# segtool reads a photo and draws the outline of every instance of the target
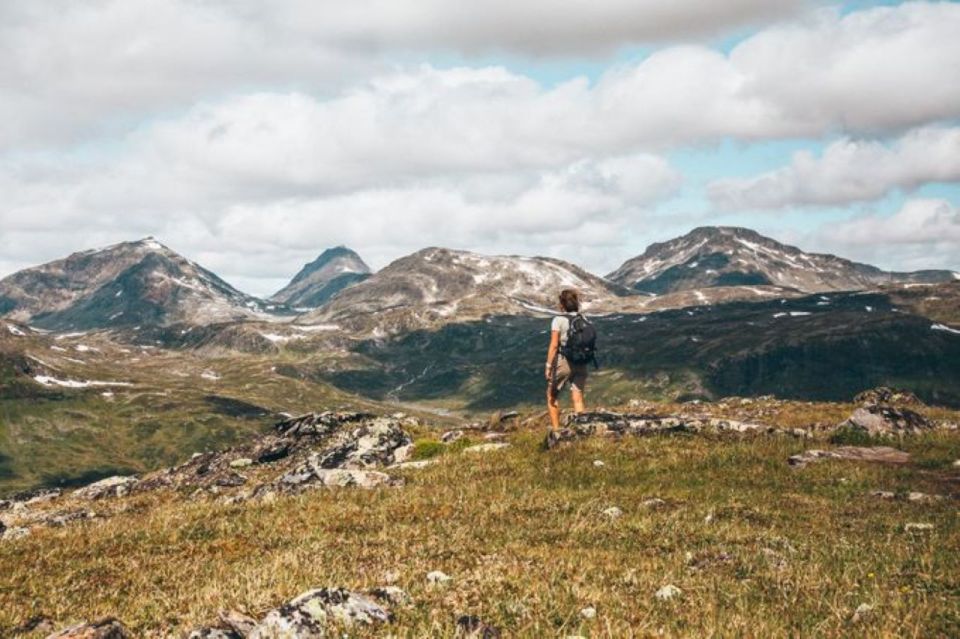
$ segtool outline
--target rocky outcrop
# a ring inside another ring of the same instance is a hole
[[[392,613],[375,599],[394,602],[407,600],[406,593],[395,587],[373,589],[368,596],[340,588],[323,588],[307,591],[285,604],[268,612],[259,622],[252,618],[237,612],[224,612],[216,625],[195,629],[188,635],[188,639],[317,639],[338,635],[333,631],[335,627],[374,626],[390,622],[393,618]]]
[[[866,447],[845,446],[829,450],[812,449],[788,458],[788,463],[793,466],[801,467],[813,462],[835,459],[844,460],[901,464],[909,462],[910,458],[909,453],[886,446]]]
[[[888,387],[878,387],[861,392],[854,397],[854,403],[867,406],[876,405],[903,405],[916,406],[924,404],[915,394],[909,391],[901,390]]]
[[[137,483],[138,479],[134,476],[112,476],[88,485],[75,491],[72,496],[83,499],[94,500],[110,497],[120,497],[128,494]]]
[[[860,431],[873,436],[883,436],[905,434],[918,434],[933,429],[936,425],[915,411],[905,408],[901,408],[878,404],[872,404],[858,408],[848,419],[838,425],[838,427]]]
[[[133,639],[133,636],[119,620],[108,618],[96,622],[79,624],[62,630],[48,636],[47,639]]]
[[[650,414],[637,414],[597,411],[565,416],[564,428],[549,433],[545,443],[548,448],[563,442],[594,436],[650,435],[684,433],[711,434],[754,434],[777,433],[794,434],[793,431],[786,431],[766,425],[742,422],[734,420],[703,416],[661,416]]]

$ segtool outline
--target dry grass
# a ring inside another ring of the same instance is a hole
[[[786,437],[739,441],[689,437],[586,441],[547,453],[538,451],[539,433],[515,433],[511,449],[483,455],[444,453],[434,467],[405,473],[409,484],[401,489],[319,491],[271,503],[226,506],[210,501],[188,502],[173,494],[143,495],[108,506],[124,510],[105,520],[38,531],[28,538],[0,544],[0,636],[37,614],[53,618],[58,625],[112,614],[124,620],[139,637],[176,636],[227,607],[258,614],[313,586],[339,586],[358,590],[384,584],[384,574],[393,571],[416,603],[396,610],[395,623],[378,633],[404,637],[451,636],[458,614],[476,614],[511,636],[544,637],[577,634],[594,637],[667,636],[785,637],[790,636],[957,636],[960,632],[960,564],[957,502],[913,503],[870,498],[870,490],[950,492],[960,473],[943,462],[897,467],[830,462],[794,470],[784,460],[804,445]],[[960,458],[960,437],[942,433],[903,442],[922,460]],[[684,596],[668,603],[655,600],[653,592],[669,582],[681,588]],[[428,587],[425,574],[440,569],[455,578],[448,588]],[[903,531],[907,522],[933,522],[934,531],[919,534]],[[875,608],[860,624],[850,622],[854,611],[863,602]],[[614,504],[625,514],[613,522],[600,514]],[[651,509],[642,503],[651,496],[664,499],[667,506]],[[596,620],[580,619],[580,609],[596,606]]]

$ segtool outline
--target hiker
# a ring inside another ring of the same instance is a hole
[[[575,414],[585,412],[584,393],[587,377],[587,364],[592,361],[596,365],[594,349],[596,334],[592,326],[580,312],[580,304],[577,292],[566,288],[559,294],[559,307],[563,314],[554,317],[551,324],[551,337],[547,355],[545,374],[547,381],[547,401],[552,433],[560,429],[560,411],[557,399],[560,392],[569,381]]]

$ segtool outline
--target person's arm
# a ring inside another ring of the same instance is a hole
[[[553,369],[557,361],[557,355],[559,347],[560,337],[559,331],[555,330],[551,330],[551,336],[550,343],[548,348],[547,357],[545,368],[545,375],[548,380],[552,379]]]

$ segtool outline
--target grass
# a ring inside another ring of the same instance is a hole
[[[870,498],[870,490],[949,492],[960,476],[955,468],[917,464],[898,467],[829,461],[794,470],[784,460],[805,446],[793,438],[719,439],[683,437],[585,441],[544,454],[537,450],[543,431],[521,431],[513,435],[511,449],[472,456],[447,449],[430,468],[404,471],[408,484],[398,489],[319,491],[266,504],[225,505],[210,501],[186,501],[165,492],[94,505],[115,511],[108,519],[57,529],[41,529],[29,537],[0,545],[0,636],[36,614],[54,618],[58,625],[108,615],[120,617],[141,637],[177,636],[195,625],[214,620],[219,609],[234,607],[257,615],[311,587],[336,586],[360,589],[383,585],[385,573],[394,572],[415,603],[395,610],[395,623],[370,633],[402,637],[451,636],[459,614],[475,614],[514,637],[544,637],[576,635],[595,637],[666,636],[782,637],[805,636],[957,636],[960,632],[960,542],[956,501],[914,503]],[[960,436],[947,433],[904,439],[903,446],[922,460],[960,459]],[[665,584],[675,584],[684,594],[675,601],[657,601],[652,595]],[[438,569],[454,577],[448,588],[430,587],[424,575]],[[918,533],[904,531],[906,522],[933,522],[934,531]],[[875,607],[865,620],[853,625],[852,614],[863,602]],[[613,504],[624,510],[613,522],[600,513]],[[585,621],[578,612],[587,605],[597,608],[597,618]],[[660,508],[643,505],[652,496],[666,501]],[[417,445],[424,452],[430,440],[424,436]]]

